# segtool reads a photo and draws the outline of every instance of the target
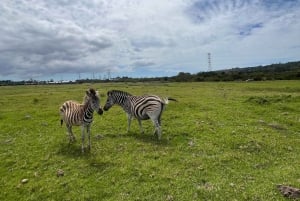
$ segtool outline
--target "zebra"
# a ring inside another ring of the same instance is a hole
[[[136,118],[138,121],[141,133],[145,133],[142,127],[142,120],[146,120],[151,119],[155,127],[154,134],[158,136],[158,140],[162,139],[161,138],[161,116],[166,104],[168,104],[169,100],[176,101],[176,99],[170,98],[165,98],[163,99],[155,95],[134,96],[127,92],[122,91],[118,90],[112,90],[107,92],[108,97],[106,103],[104,107],[104,111],[108,111],[114,104],[120,105],[127,114],[128,121],[128,125],[127,132],[129,132],[132,118]]]
[[[100,105],[100,99],[98,93],[98,92],[93,89],[89,89],[84,97],[84,100],[82,104],[78,103],[74,101],[67,101],[63,103],[59,110],[60,111],[61,119],[61,127],[63,124],[63,120],[65,123],[68,131],[69,139],[69,143],[71,143],[75,141],[75,137],[72,131],[72,126],[81,126],[82,140],[82,152],[84,152],[85,129],[85,127],[87,132],[88,138],[88,149],[90,150],[91,143],[90,142],[90,130],[91,124],[93,120],[93,112],[96,111],[99,115],[103,115],[103,111]]]

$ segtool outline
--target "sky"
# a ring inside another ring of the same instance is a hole
[[[0,80],[71,80],[91,78],[124,77],[141,77],[172,76],[182,72],[196,73],[209,70],[208,57],[210,52],[211,69],[216,70],[240,67],[247,67],[300,60],[300,0],[0,0]]]

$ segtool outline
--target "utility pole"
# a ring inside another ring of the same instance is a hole
[[[212,71],[211,60],[211,53],[208,53],[208,72],[211,71]]]

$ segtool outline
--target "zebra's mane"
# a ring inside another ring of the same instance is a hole
[[[91,98],[87,95],[86,94],[83,98],[83,102],[82,103],[83,105],[87,104],[90,99]]]
[[[131,96],[133,95],[129,93],[124,91],[118,90],[112,90],[107,93],[108,95],[111,94],[118,94],[126,96]]]
[[[98,97],[98,91],[95,91],[95,90],[91,88],[91,90],[90,88],[87,92],[86,90],[86,93],[83,99],[83,103],[81,104],[85,105],[90,99],[91,101],[91,98],[95,98]]]

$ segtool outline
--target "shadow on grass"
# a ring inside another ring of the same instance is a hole
[[[75,143],[61,142],[58,149],[57,154],[59,154],[74,158],[77,157],[82,157],[89,158],[93,156],[93,149],[89,150],[86,147],[84,153],[82,153],[81,147],[81,143],[73,142]]]
[[[145,143],[150,143],[155,145],[159,145],[166,146],[170,144],[169,139],[167,139],[162,136],[162,139],[158,140],[157,136],[152,134],[144,133],[144,134],[133,132],[128,132],[130,133],[118,134],[107,134],[103,137],[106,138],[132,138],[141,141]]]
[[[90,167],[97,170],[98,171],[102,171],[100,172],[104,171],[109,168],[115,165],[114,163],[110,162],[105,162],[99,161],[101,162],[94,160],[93,160],[89,161],[89,163]]]
[[[99,160],[98,156],[97,158],[98,153],[94,150],[93,149],[89,150],[86,149],[84,153],[82,153],[81,148],[81,144],[74,143],[72,144],[61,142],[63,143],[60,143],[57,153],[58,155],[62,155],[70,158],[77,159],[80,161],[82,160],[86,161],[84,163],[89,165],[92,168],[97,169],[97,171],[103,171],[110,167],[114,166],[115,165],[114,163],[109,161],[105,161]]]

